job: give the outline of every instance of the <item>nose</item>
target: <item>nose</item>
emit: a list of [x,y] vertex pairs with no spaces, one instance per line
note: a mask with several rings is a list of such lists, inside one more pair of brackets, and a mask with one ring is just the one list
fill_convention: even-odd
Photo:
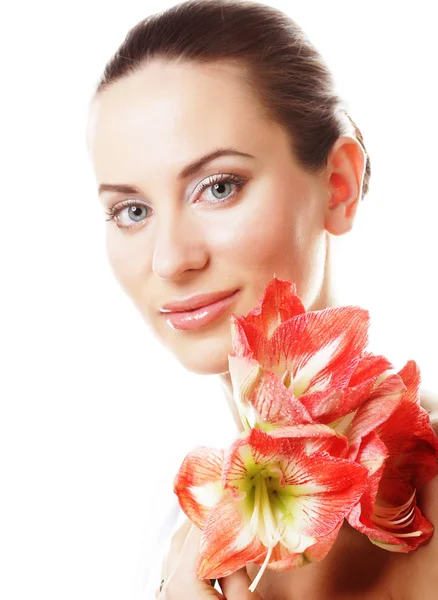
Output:
[[171,214],[167,213],[157,225],[152,264],[152,270],[157,277],[163,280],[176,279],[186,271],[203,269],[208,260],[208,252],[205,243],[205,238],[199,224],[195,222],[194,216],[182,211],[173,211]]

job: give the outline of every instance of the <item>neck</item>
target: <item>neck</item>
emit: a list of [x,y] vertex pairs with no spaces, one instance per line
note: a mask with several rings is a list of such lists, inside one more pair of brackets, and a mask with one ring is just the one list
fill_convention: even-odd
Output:
[[244,429],[235,403],[233,396],[230,372],[228,371],[223,373],[219,374],[220,381],[228,405],[232,414],[233,419],[236,425],[237,430],[241,433]]
[[[326,233],[326,251],[324,275],[320,288],[311,305],[307,310],[321,310],[328,307],[339,306],[337,294],[333,288],[330,252],[331,242],[331,236]],[[228,405],[232,414],[233,419],[239,432],[243,431],[243,426],[233,397],[233,393],[230,372],[226,372],[219,374],[220,382]]]

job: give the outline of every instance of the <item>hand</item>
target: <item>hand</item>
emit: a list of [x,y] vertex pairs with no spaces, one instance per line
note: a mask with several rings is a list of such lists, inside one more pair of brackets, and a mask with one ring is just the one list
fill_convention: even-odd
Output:
[[218,579],[223,594],[214,589],[210,584],[209,580],[202,580],[197,577],[196,566],[198,560],[201,531],[187,518],[182,525],[172,537],[169,551],[163,562],[162,577],[164,584],[161,592],[157,591],[156,596],[158,600],[184,600],[188,598],[195,600],[219,599],[224,600],[263,600],[257,592],[249,592],[248,587],[252,583],[244,567],[229,576]]

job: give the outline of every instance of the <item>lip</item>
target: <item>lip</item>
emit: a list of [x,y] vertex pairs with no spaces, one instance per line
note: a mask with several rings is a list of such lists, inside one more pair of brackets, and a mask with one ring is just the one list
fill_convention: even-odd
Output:
[[167,322],[172,328],[182,330],[191,330],[200,328],[209,324],[225,314],[233,303],[240,290],[238,289],[227,296],[213,302],[191,311],[180,311],[164,313]]
[[236,289],[204,294],[200,294],[192,296],[184,300],[177,301],[164,304],[160,310],[161,313],[185,312],[207,306],[225,298],[237,291]]

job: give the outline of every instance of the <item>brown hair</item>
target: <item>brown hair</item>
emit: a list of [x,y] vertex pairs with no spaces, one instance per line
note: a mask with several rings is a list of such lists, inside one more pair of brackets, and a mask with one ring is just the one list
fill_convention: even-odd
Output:
[[138,71],[154,58],[208,63],[219,60],[239,65],[245,70],[241,80],[259,95],[265,116],[286,128],[290,135],[292,153],[302,168],[317,173],[326,166],[329,151],[339,136],[346,134],[354,135],[366,152],[366,164],[361,198],[368,192],[371,169],[362,134],[343,106],[342,100],[335,92],[333,79],[327,64],[296,22],[280,10],[251,0],[187,0],[161,12],[146,17],[129,30],[124,41],[106,65],[96,90],[96,95],[118,79]]

